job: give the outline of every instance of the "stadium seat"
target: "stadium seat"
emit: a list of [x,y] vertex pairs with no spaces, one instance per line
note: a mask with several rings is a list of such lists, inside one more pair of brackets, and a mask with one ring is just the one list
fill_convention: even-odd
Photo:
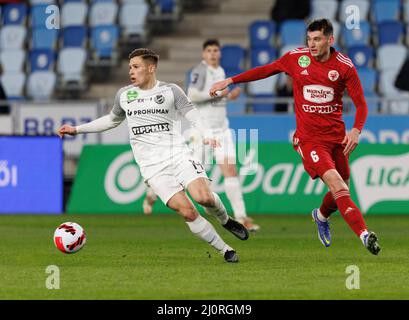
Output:
[[52,97],[56,83],[56,74],[52,71],[39,71],[31,73],[28,77],[27,84],[27,96],[35,100],[48,100]]
[[358,67],[357,70],[359,77],[361,81],[362,87],[365,93],[365,94],[374,93],[376,89],[377,79],[377,74],[376,70],[370,68],[364,67]]
[[[273,113],[275,109],[275,104],[273,103],[267,103],[257,102],[259,103],[254,103],[252,106],[252,111],[255,113]],[[263,99],[263,98],[266,99],[272,98],[275,96],[273,95],[258,95],[260,96],[255,96],[256,98]]]
[[399,20],[399,16],[401,8],[400,7],[400,0],[373,0],[372,7],[372,14],[374,22],[377,24],[388,21],[394,21]]
[[372,47],[368,46],[353,46],[348,49],[348,55],[349,57],[357,68],[363,67],[367,67],[372,66],[374,57],[374,51]]
[[29,1],[31,6],[43,4],[56,4],[56,0],[31,0]]
[[27,8],[25,4],[21,3],[17,3],[15,4],[7,4],[3,7],[2,11],[3,25],[24,25],[26,20],[27,14]]
[[242,73],[244,70],[240,68],[224,68],[226,76],[226,78],[231,77],[238,74]]
[[119,23],[122,29],[122,33],[125,38],[139,38],[144,43],[147,39],[147,19],[149,11],[149,6],[144,2],[140,3],[125,3],[121,6],[119,16]]
[[276,27],[274,22],[269,20],[256,20],[249,26],[250,44],[251,48],[266,48],[273,47],[274,43],[273,42],[274,40]]
[[95,27],[91,29],[91,49],[93,49],[93,58],[98,60],[101,59],[110,59],[115,58],[118,41],[119,33],[118,26],[101,26]]
[[25,59],[26,54],[24,50],[19,49],[16,49],[12,50],[4,50],[0,52],[0,62],[3,73],[18,73],[23,71],[23,70]]
[[335,44],[339,44],[340,37],[341,33],[341,27],[338,21],[332,21],[334,36],[334,42]]
[[261,49],[263,48],[252,49],[250,55],[251,63],[251,67],[253,68],[258,66],[267,64],[274,61],[277,57],[277,53],[275,49],[271,47],[269,48]]
[[305,42],[306,28],[306,24],[303,20],[289,19],[291,20],[286,20],[282,22],[279,28],[280,32],[281,46],[292,44],[296,44],[303,43]]
[[159,6],[161,12],[164,13],[171,13],[175,11],[176,9],[177,4],[175,0],[156,0],[155,2],[157,6]]
[[84,47],[86,46],[87,38],[87,28],[84,26],[70,26],[72,27],[67,27],[63,29],[62,33],[63,47]]
[[[339,16],[339,20],[342,24],[346,22],[347,18],[351,15],[351,11],[346,10],[348,7],[354,9],[352,8],[357,7],[359,10],[359,18],[360,22],[368,20],[368,15],[370,7],[370,0],[342,0],[341,4],[340,5]],[[353,11],[354,13],[357,11]]]
[[31,27],[34,28],[45,28],[47,19],[49,15],[49,14],[45,12],[48,6],[47,4],[39,4],[41,5],[36,5],[32,7],[31,8],[30,21],[31,19]]
[[342,30],[342,34],[343,42],[344,46],[349,47],[355,46],[358,45],[369,45],[370,41],[371,31],[371,26],[369,22],[365,21],[361,21],[360,24],[359,29],[350,29],[345,25],[343,25]]
[[379,47],[377,53],[377,68],[380,70],[385,70],[399,68],[401,67],[407,56],[407,48],[400,44],[390,44]]
[[221,66],[225,69],[238,69],[243,68],[246,53],[244,48],[243,48],[239,45],[224,45],[221,50],[222,57],[221,58]]
[[6,73],[1,76],[1,82],[3,86],[6,95],[8,99],[13,100],[20,100],[24,98],[24,86],[26,78],[26,75],[22,72],[18,73]]
[[338,8],[338,1],[336,0],[312,0],[311,3],[311,11],[310,18],[311,20],[319,18],[325,17],[331,20],[331,21],[335,21],[336,19],[337,12]]
[[57,29],[35,28],[32,32],[32,43],[31,45],[32,49],[49,49],[54,50],[56,47],[59,33]]
[[118,9],[118,4],[111,2],[96,2],[91,5],[90,13],[89,18],[89,23],[91,27],[94,27],[102,25],[112,25],[116,24],[116,20]]
[[25,27],[18,25],[9,25],[2,27],[0,30],[0,48],[3,50],[19,49],[23,48],[24,43],[26,36],[26,31]]
[[382,22],[378,24],[377,28],[378,32],[378,45],[381,46],[387,44],[392,44],[401,43],[403,38],[404,30],[403,24],[401,22],[395,21],[385,21],[387,22]]
[[399,72],[399,68],[394,67],[396,68],[391,68],[387,70],[384,70],[380,72],[379,88],[380,93],[388,97],[396,97],[399,93],[399,89],[396,88],[394,84],[398,73]]
[[61,77],[62,82],[80,82],[84,80],[83,75],[85,63],[87,57],[86,50],[82,48],[63,48],[60,52],[58,61],[57,62],[57,71]]
[[55,55],[54,51],[47,49],[40,49],[36,50],[33,50],[30,54],[30,68],[31,72],[52,70],[54,66]]
[[70,2],[64,4],[61,11],[61,25],[63,28],[71,26],[82,26],[86,24],[86,22],[88,11],[88,4],[81,2]]

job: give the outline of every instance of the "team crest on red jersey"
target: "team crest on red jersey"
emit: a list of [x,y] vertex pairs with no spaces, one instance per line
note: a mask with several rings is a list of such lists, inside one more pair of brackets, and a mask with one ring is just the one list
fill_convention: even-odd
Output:
[[331,81],[335,81],[339,78],[339,74],[338,71],[334,70],[332,70],[328,72],[328,77]]

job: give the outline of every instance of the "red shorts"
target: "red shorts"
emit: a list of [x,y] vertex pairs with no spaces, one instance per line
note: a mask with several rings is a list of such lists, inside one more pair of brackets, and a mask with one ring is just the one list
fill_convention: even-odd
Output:
[[322,177],[327,170],[336,169],[340,175],[344,180],[348,180],[350,176],[349,159],[343,153],[345,146],[339,143],[324,142],[302,142],[295,138],[293,140],[293,148],[301,155],[304,168],[313,180],[318,177]]

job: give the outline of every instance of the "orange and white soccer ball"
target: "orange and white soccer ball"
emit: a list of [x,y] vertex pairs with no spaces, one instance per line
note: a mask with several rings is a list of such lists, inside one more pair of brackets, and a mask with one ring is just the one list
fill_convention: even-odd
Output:
[[85,245],[86,241],[86,235],[84,229],[78,224],[74,222],[65,222],[60,225],[55,231],[54,236],[54,242],[57,248],[64,253],[73,253],[77,252]]

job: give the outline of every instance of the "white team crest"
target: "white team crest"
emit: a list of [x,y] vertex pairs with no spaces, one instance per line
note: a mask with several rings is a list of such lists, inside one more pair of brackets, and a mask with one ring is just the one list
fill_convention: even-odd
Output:
[[331,81],[335,81],[339,78],[339,74],[338,71],[334,70],[332,70],[328,72],[328,77]]

